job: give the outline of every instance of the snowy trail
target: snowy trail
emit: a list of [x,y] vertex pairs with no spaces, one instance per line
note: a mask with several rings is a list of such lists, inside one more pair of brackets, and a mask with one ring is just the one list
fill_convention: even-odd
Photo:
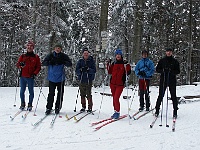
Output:
[[[15,114],[18,110],[20,102],[19,97],[16,103],[17,107],[13,107],[15,88],[6,88],[0,87],[0,91],[1,95],[0,100],[0,128],[1,132],[0,141],[0,150],[20,150],[35,149],[50,150],[48,149],[57,150],[67,149],[80,150],[80,149],[85,150],[91,149],[100,150],[104,149],[107,150],[117,149],[122,150],[143,150],[148,148],[148,150],[171,150],[169,149],[178,150],[200,150],[200,145],[199,135],[200,131],[200,121],[199,117],[200,111],[200,102],[196,102],[179,105],[178,117],[175,132],[171,132],[172,122],[172,105],[170,101],[169,105],[168,120],[169,128],[165,127],[165,109],[163,116],[163,126],[159,127],[160,121],[159,117],[152,129],[148,128],[153,119],[152,112],[137,120],[131,120],[131,125],[129,125],[128,118],[122,119],[104,127],[98,131],[94,133],[94,127],[91,127],[91,123],[111,116],[113,112],[112,103],[112,98],[104,95],[100,117],[97,120],[99,110],[94,113],[96,115],[89,115],[77,124],[73,119],[68,121],[65,117],[66,112],[70,116],[74,114],[73,110],[74,108],[77,89],[76,87],[65,87],[65,94],[63,106],[61,112],[62,118],[57,118],[53,128],[49,127],[53,116],[49,116],[38,126],[35,128],[30,124],[34,123],[44,115],[46,102],[45,98],[41,96],[36,114],[38,116],[33,116],[33,111],[29,114],[25,120],[19,114],[12,122],[8,116]],[[200,90],[200,85],[196,86],[182,86],[177,88],[177,95],[198,95]],[[100,109],[99,108],[102,97],[99,93],[102,92],[102,88],[97,89],[93,88],[94,109]],[[158,87],[151,87],[151,98],[153,107],[158,94]],[[121,99],[121,114],[127,114],[127,100]],[[136,95],[130,112],[132,114],[136,112],[138,108],[138,98]],[[39,88],[35,87],[35,100],[33,105],[35,106],[37,97],[39,93]],[[43,93],[47,96],[48,88],[43,88]],[[78,111],[81,107],[78,100],[77,109]],[[106,87],[106,92],[110,92],[108,87]],[[124,90],[122,95],[126,95],[126,90]],[[28,97],[28,92],[26,92],[26,97]],[[165,96],[163,100],[167,100]]]

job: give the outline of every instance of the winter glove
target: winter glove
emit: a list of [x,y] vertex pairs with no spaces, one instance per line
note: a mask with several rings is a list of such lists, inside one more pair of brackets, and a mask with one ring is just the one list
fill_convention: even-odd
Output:
[[25,62],[21,62],[19,63],[20,67],[24,67],[25,66]]
[[113,59],[107,59],[106,62],[107,65],[111,64],[112,60]]
[[87,66],[85,66],[81,68],[81,72],[85,72],[89,71],[89,67]]
[[124,60],[124,64],[127,64],[129,62],[126,60]]
[[166,66],[163,70],[163,72],[167,73],[171,71],[171,68],[167,67]]
[[56,60],[52,58],[49,62],[50,65],[56,65]]
[[145,75],[147,74],[143,71],[139,71],[138,74],[139,75],[143,77],[147,76]]
[[30,78],[35,79],[36,75],[34,74],[30,76],[32,77]]
[[59,58],[57,58],[56,62],[56,66],[57,65],[65,64],[65,61],[63,59]]

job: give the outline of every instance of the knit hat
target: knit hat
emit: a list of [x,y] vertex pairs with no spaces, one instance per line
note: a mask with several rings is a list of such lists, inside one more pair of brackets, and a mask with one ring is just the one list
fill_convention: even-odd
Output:
[[145,52],[148,56],[148,51],[147,50],[143,50],[142,52],[142,56]]
[[173,49],[171,48],[165,48],[166,51],[173,51]]
[[122,57],[123,54],[121,49],[116,49],[115,51],[115,55],[121,55]]
[[53,48],[58,47],[62,49],[62,44],[61,43],[57,43],[53,46],[55,47]]
[[88,51],[89,52],[88,48],[86,47],[85,46],[82,50],[82,53],[84,53],[84,51]]
[[26,46],[29,45],[33,46],[34,48],[35,44],[35,43],[31,41],[27,41],[29,42],[26,44]]

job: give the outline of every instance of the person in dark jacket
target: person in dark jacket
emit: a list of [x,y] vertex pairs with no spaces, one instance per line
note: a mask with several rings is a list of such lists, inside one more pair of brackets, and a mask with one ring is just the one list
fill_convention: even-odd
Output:
[[77,62],[76,69],[76,73],[78,77],[79,83],[79,87],[81,99],[82,110],[81,108],[80,112],[84,112],[86,109],[86,97],[88,101],[88,108],[87,112],[92,112],[93,103],[92,98],[92,93],[91,91],[92,87],[92,83],[95,77],[96,69],[95,61],[94,60],[92,56],[91,57],[87,47],[85,47],[84,49],[83,47],[82,53],[83,57]]
[[131,69],[130,64],[127,63],[127,61],[124,61],[122,55],[122,51],[121,49],[117,49],[115,52],[115,61],[112,63],[107,63],[108,74],[111,74],[110,85],[111,91],[113,98],[113,100],[114,114],[110,117],[114,119],[119,119],[120,113],[120,104],[119,99],[123,90],[126,79],[126,75],[127,76],[131,73]]
[[27,110],[31,111],[32,109],[32,104],[34,97],[34,79],[37,74],[38,74],[41,69],[41,64],[39,56],[33,52],[35,44],[31,41],[28,41],[27,46],[26,44],[27,50],[26,54],[23,54],[20,56],[16,65],[20,70],[20,92],[21,104],[20,109],[23,110],[24,110],[26,104],[25,103],[25,97],[24,93],[26,89],[26,85],[28,84],[29,95],[29,99],[28,106]]
[[156,68],[156,71],[161,74],[160,77],[159,92],[159,96],[158,96],[155,108],[156,109],[155,116],[157,116],[159,115],[159,111],[161,103],[163,100],[163,99],[165,92],[166,88],[169,87],[169,92],[170,90],[171,97],[173,104],[173,117],[177,117],[178,103],[176,95],[176,75],[180,73],[180,68],[179,63],[172,55],[172,51],[174,51],[170,48],[166,48],[166,55],[164,58],[160,59]]
[[145,96],[146,111],[149,111],[150,103],[149,91],[150,79],[151,79],[155,69],[154,68],[154,64],[148,57],[148,51],[144,50],[142,52],[142,59],[140,59],[136,65],[135,69],[135,73],[139,78],[139,85],[140,97],[139,102],[140,100],[140,106],[139,111],[143,111],[144,107],[144,94]]
[[54,100],[55,90],[57,86],[57,99],[55,105],[55,113],[58,115],[62,107],[63,97],[64,91],[65,75],[65,71],[64,66],[71,67],[72,65],[72,63],[70,59],[66,53],[61,52],[62,48],[62,44],[58,43],[54,46],[54,51],[46,56],[43,62],[42,63],[43,66],[48,66],[48,77],[47,77],[49,81],[49,92],[47,100],[46,110],[45,114],[48,115],[50,114],[53,106]]

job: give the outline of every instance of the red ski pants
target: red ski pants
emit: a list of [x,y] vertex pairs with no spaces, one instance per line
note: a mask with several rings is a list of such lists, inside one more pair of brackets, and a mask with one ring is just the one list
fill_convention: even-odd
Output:
[[110,84],[111,91],[113,98],[113,106],[115,111],[119,112],[120,110],[120,104],[119,99],[123,90],[124,86],[121,86]]

